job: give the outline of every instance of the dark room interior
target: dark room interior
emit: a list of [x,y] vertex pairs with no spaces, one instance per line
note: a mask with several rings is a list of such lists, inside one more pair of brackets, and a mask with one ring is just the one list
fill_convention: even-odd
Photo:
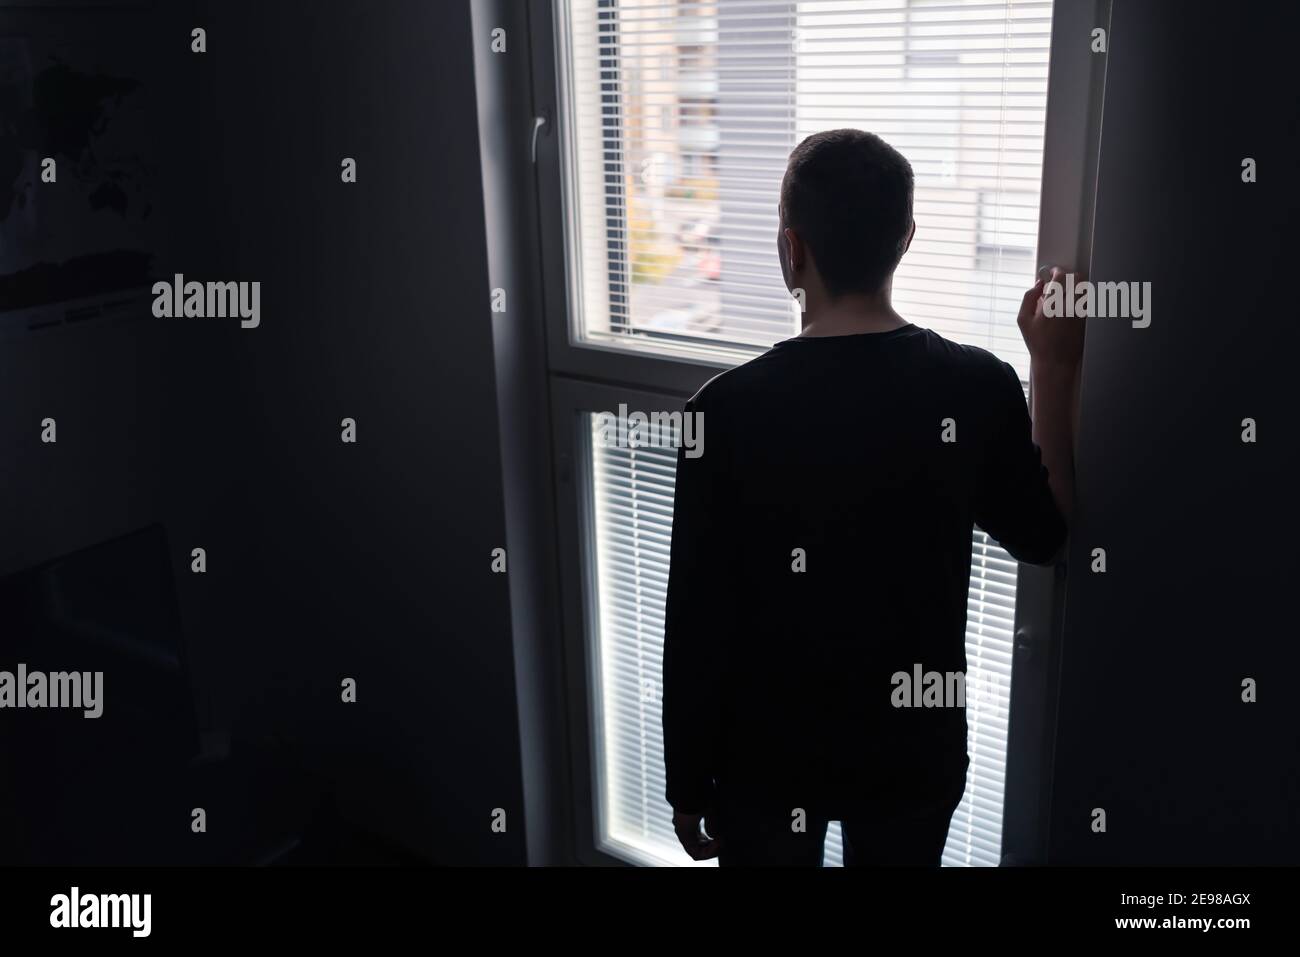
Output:
[[[908,158],[915,232],[893,278],[893,305],[911,323],[993,355],[1031,397],[1030,353],[1015,325],[1022,294],[1056,264],[1079,280],[1145,290],[1146,314],[1087,318],[1078,377],[1068,541],[1054,559],[1029,565],[976,526],[964,614],[968,777],[944,840],[943,867],[1033,872],[1048,889],[1034,907],[1110,935],[1123,917],[1251,918],[1253,906],[1177,907],[1168,892],[1241,892],[1300,862],[1300,732],[1289,678],[1300,673],[1289,596],[1295,574],[1295,316],[1297,101],[1291,4],[1099,0],[473,0],[122,2],[0,3],[0,673],[0,873],[17,885],[36,867],[41,891],[14,921],[49,931],[50,894],[73,886],[154,890],[211,880],[227,895],[256,867],[288,895],[320,868],[612,868],[691,866],[680,827],[710,820],[665,797],[679,771],[662,729],[671,635],[689,556],[672,508],[679,449],[603,443],[601,415],[681,413],[800,327],[799,291],[782,273],[786,157],[820,129],[873,132]],[[885,510],[855,551],[863,621],[884,601],[870,571],[911,560]],[[901,908],[925,916],[928,900],[1009,893],[994,875],[913,883]],[[752,427],[777,471],[814,423],[774,414]],[[843,503],[855,493],[804,487],[792,464],[791,498]],[[844,864],[839,818],[832,817],[821,864]],[[1167,893],[1160,909],[1120,907],[1118,894]],[[721,412],[703,447],[732,455]],[[746,509],[764,482],[732,466]],[[877,869],[857,888],[888,895],[893,876]],[[908,415],[903,402],[859,419]]]

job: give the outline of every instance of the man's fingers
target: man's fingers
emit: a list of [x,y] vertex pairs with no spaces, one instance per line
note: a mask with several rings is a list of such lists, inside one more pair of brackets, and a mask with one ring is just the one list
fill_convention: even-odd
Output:
[[1034,317],[1041,303],[1044,290],[1044,281],[1040,279],[1023,295],[1022,304],[1017,316],[1018,326],[1023,324]]
[[698,861],[711,859],[718,856],[721,841],[707,836],[701,829],[702,818],[674,819],[674,830],[685,852],[694,860]]
[[[1024,293],[1020,311],[1017,317],[1018,324],[1023,331],[1026,323],[1043,317],[1043,301],[1048,283],[1063,285],[1067,272],[1064,268],[1055,265],[1040,267],[1035,284]],[[1080,273],[1075,273],[1075,283],[1084,281],[1087,277]]]
[[694,858],[697,846],[700,842],[699,825],[699,819],[691,820],[674,820],[674,829],[680,843],[687,854]]
[[1042,294],[1044,286],[1044,280],[1039,278],[1036,283],[1025,292],[1022,299],[1022,305],[1028,307],[1036,297]]
[[698,861],[708,860],[717,857],[720,850],[721,842],[715,839],[705,840],[701,838],[688,844],[683,840],[683,847],[692,859]]

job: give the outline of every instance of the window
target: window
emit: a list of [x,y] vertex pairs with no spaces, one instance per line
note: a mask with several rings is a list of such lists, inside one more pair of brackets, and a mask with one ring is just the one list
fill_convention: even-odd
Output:
[[804,135],[848,125],[877,132],[909,158],[915,170],[917,236],[895,279],[895,303],[911,320],[957,340],[992,348],[1027,375],[1027,360],[1013,322],[1019,295],[1033,278],[1052,6],[1049,0],[874,0],[719,0],[715,2],[571,0],[565,6],[568,195],[574,340],[686,356],[705,355],[735,362],[797,332],[797,317],[774,263],[777,194],[788,152]]
[[588,416],[593,510],[593,562],[597,587],[598,625],[592,659],[598,676],[594,703],[596,733],[599,829],[605,841],[624,854],[651,862],[680,863],[683,858],[672,828],[671,809],[664,800],[665,781],[660,699],[663,636],[676,459],[672,449],[605,447],[600,441],[597,414]]
[[[673,449],[607,447],[600,442],[599,415],[588,415],[593,514],[592,539],[598,613],[592,658],[598,678],[594,698],[599,828],[607,847],[631,859],[651,863],[688,863],[672,830],[671,809],[664,800],[664,760],[659,697],[663,636],[676,459]],[[976,529],[967,626],[968,749],[972,757],[966,796],[953,816],[944,864],[998,864],[1002,781],[1009,705],[1016,562]],[[826,864],[840,864],[839,825],[831,825],[826,844]]]
[[[572,345],[675,364],[695,360],[723,366],[738,363],[798,331],[798,318],[776,262],[777,196],[789,149],[811,132],[845,125],[875,131],[907,156],[915,170],[917,235],[895,278],[894,304],[912,322],[997,353],[1027,378],[1028,360],[1014,322],[1020,296],[1034,278],[1053,4],[1047,0],[570,0],[556,5],[561,177],[565,228],[568,340]],[[599,844],[609,852],[641,863],[687,863],[673,836],[664,790],[659,704],[658,687],[675,458],[668,450],[603,448],[591,433],[590,417],[582,419],[589,542],[592,766]],[[994,865],[1000,857],[1017,580],[1015,560],[975,529],[967,630],[970,775],[966,795],[953,818],[944,863]],[[838,835],[827,839],[827,863],[839,863]],[[662,408],[680,406],[665,394]]]

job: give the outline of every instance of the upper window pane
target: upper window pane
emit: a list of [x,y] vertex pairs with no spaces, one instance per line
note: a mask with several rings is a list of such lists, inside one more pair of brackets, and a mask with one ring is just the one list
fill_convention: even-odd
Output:
[[775,253],[779,185],[789,152],[802,137],[829,128],[854,127],[876,132],[907,156],[916,172],[916,237],[895,278],[894,305],[910,320],[956,340],[988,347],[1027,375],[1027,358],[1014,322],[1020,294],[1033,281],[1051,16],[1051,0],[717,0],[707,3],[678,0],[570,0],[561,6],[567,209],[573,335],[578,341],[737,361],[799,331],[797,313],[782,281]]

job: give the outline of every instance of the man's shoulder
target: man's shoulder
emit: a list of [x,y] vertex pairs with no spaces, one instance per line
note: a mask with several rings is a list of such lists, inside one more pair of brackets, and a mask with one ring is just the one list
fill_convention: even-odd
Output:
[[[981,389],[993,388],[1019,382],[1019,377],[1012,366],[984,347],[953,341],[925,327],[919,327],[911,342],[923,348],[910,350],[907,361],[915,364],[915,374],[936,376],[954,384],[969,384]],[[796,360],[791,350],[774,347],[742,364],[713,376],[687,402],[691,409],[724,408],[735,399],[747,400],[762,392],[789,370],[789,363]]]
[[734,397],[748,393],[766,379],[774,362],[779,363],[779,355],[776,349],[771,349],[737,366],[718,373],[701,386],[688,401],[688,408],[699,409],[724,405]]
[[983,407],[987,406],[1001,410],[1008,408],[1008,403],[1023,399],[1020,376],[1012,365],[987,349],[976,345],[956,342],[927,329],[928,342],[927,355],[931,357],[930,365],[933,374],[942,381],[945,389],[964,401]]
[[930,347],[929,351],[951,368],[966,371],[973,375],[980,375],[996,378],[1014,374],[1013,368],[1006,362],[987,349],[972,344],[960,343],[945,337],[927,328],[923,333],[928,339]]

